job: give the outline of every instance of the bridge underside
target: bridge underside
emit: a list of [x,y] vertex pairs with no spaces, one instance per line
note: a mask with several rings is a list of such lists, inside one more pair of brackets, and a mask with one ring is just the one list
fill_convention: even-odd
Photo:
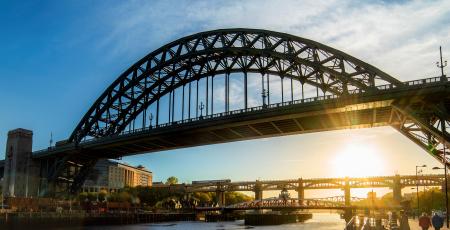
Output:
[[[139,133],[108,138],[104,138],[94,143],[87,143],[79,149],[74,148],[67,151],[76,154],[82,153],[101,158],[116,158],[124,156],[197,146],[272,137],[342,129],[378,127],[398,123],[392,116],[394,110],[390,105],[392,101],[388,100],[379,102],[360,104],[360,108],[352,108],[340,107],[333,103],[326,105],[319,102],[307,109],[312,109],[308,111],[295,112],[299,108],[291,108],[291,114],[287,114],[286,108],[267,110],[260,113],[231,115],[225,119],[217,119],[199,120],[190,124],[174,124],[169,127],[143,131]],[[322,111],[315,111],[314,107],[330,106]]]
[[[440,105],[443,113],[450,108],[449,91],[447,87],[441,85],[428,87],[420,86],[406,90],[389,91],[389,93],[382,91],[344,97],[295,103],[288,102],[271,105],[267,108],[258,107],[245,110],[232,111],[227,114],[218,114],[196,119],[185,123],[181,122],[168,124],[111,137],[105,137],[82,143],[77,146],[73,144],[63,145],[35,156],[40,159],[47,156],[75,154],[79,157],[85,155],[89,158],[117,158],[130,155],[212,144],[289,135],[342,129],[365,128],[391,125],[410,138],[414,138],[416,134],[408,131],[426,131],[429,129],[439,136],[441,131],[429,124],[420,123],[421,120],[429,120],[433,118],[435,105]],[[408,125],[424,126],[407,130]],[[448,133],[439,139],[445,138],[448,143]],[[448,114],[444,114],[446,118],[448,123]],[[413,140],[419,144],[420,140]]]
[[386,91],[369,92],[337,98],[332,97],[300,102],[288,102],[261,107],[251,108],[245,110],[231,111],[225,114],[217,114],[194,119],[187,122],[182,122],[167,124],[110,137],[105,137],[82,143],[78,145],[70,144],[61,145],[35,155],[35,158],[42,159],[51,168],[42,174],[48,177],[56,175],[59,183],[70,185],[72,192],[80,187],[92,167],[99,158],[119,158],[124,156],[197,146],[288,135],[343,129],[364,128],[383,126],[392,126],[413,141],[423,148],[439,161],[443,162],[442,149],[444,145],[449,146],[448,128],[450,119],[446,111],[450,111],[449,88],[447,83],[443,84],[410,86],[406,89],[399,88]]
[[[385,126],[390,125],[423,148],[437,159],[448,164],[443,154],[445,149],[450,147],[449,85],[447,76],[402,82],[373,66],[343,52],[311,40],[272,31],[240,28],[202,32],[181,38],[165,45],[147,55],[124,71],[98,98],[83,117],[67,140],[47,150],[34,153],[34,157],[42,161],[41,177],[48,179],[52,187],[70,186],[70,192],[76,192],[99,158],[118,158],[123,156],[197,146],[279,136],[331,130]],[[230,112],[230,107],[243,109]]]

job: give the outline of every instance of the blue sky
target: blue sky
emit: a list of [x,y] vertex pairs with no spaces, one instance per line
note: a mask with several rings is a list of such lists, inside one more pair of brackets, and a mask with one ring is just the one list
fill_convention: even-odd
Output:
[[[98,96],[123,71],[147,53],[175,39],[196,32],[220,28],[239,27],[253,27],[286,32],[318,41],[349,53],[376,66],[400,80],[437,76],[439,72],[435,65],[438,58],[438,46],[443,45],[444,55],[450,54],[450,1],[442,1],[333,1],[0,1],[0,100],[2,107],[0,111],[0,158],[2,158],[8,130],[20,127],[34,130],[34,150],[47,148],[51,131],[55,140],[65,139]],[[172,174],[184,181],[203,179],[230,178],[234,180],[336,176],[339,172],[331,169],[339,152],[343,152],[351,139],[358,139],[356,145],[361,146],[370,143],[378,147],[377,154],[384,170],[367,172],[375,174],[413,173],[416,162],[437,164],[420,149],[390,128],[378,128],[367,130],[347,130],[208,146],[129,157],[124,159],[133,164],[144,164],[155,173],[155,180],[163,180]]]

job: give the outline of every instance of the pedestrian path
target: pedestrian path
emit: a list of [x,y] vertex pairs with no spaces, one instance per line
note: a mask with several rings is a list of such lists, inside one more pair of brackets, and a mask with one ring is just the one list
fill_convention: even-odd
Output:
[[[418,222],[415,218],[414,220],[410,219],[409,218],[409,223],[411,230],[423,230],[419,227]],[[441,228],[441,230],[449,230],[448,228],[444,227],[445,228]],[[430,228],[429,230],[434,230],[434,228]]]

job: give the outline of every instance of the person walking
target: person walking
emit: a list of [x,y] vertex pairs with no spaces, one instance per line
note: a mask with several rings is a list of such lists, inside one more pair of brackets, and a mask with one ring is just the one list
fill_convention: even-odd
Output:
[[423,230],[428,230],[431,225],[431,221],[429,216],[424,212],[419,218],[419,225],[422,229]]
[[409,222],[408,221],[408,217],[404,211],[400,211],[400,230],[410,230]]
[[434,212],[434,215],[432,217],[432,224],[435,230],[439,230],[443,227],[444,219],[441,215],[438,214],[440,213]]

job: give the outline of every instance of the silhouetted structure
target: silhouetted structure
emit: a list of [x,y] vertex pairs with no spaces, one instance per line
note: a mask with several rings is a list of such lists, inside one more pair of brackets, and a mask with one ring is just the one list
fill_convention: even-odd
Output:
[[[81,120],[67,140],[57,142],[55,147],[33,153],[33,159],[40,161],[40,190],[50,194],[77,192],[98,160],[105,158],[114,158],[146,152],[152,152],[203,145],[277,136],[341,129],[386,126],[391,126],[420,146],[433,156],[448,165],[443,156],[444,145],[449,147],[450,105],[450,89],[448,80],[445,76],[402,82],[373,66],[345,53],[314,41],[287,34],[264,30],[246,29],[225,29],[199,33],[176,40],[150,53],[134,64],[117,78],[96,101]],[[237,101],[231,101],[234,93],[231,89],[235,84],[242,89]],[[260,98],[264,101],[258,104],[252,104],[250,98]],[[260,87],[254,87],[249,81],[261,82]],[[274,87],[279,87],[281,96],[274,93]],[[218,96],[217,92],[224,92],[223,98]]]

